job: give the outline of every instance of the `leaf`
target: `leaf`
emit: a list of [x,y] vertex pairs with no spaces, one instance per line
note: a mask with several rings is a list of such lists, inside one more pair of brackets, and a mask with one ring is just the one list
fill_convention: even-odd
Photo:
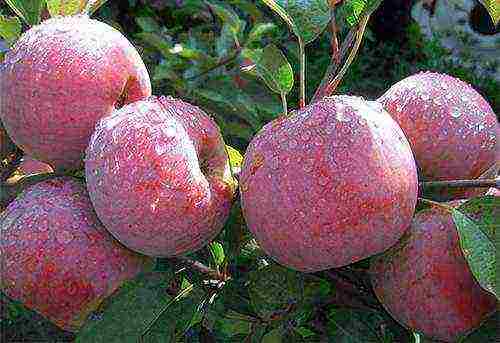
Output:
[[328,316],[328,333],[329,341],[343,343],[382,343],[395,341],[392,336],[391,327],[388,327],[388,324],[383,315],[377,312],[368,310],[340,309],[333,309]]
[[498,1],[499,0],[479,0],[479,1],[486,9],[491,17],[492,20],[495,26],[499,25],[500,19],[500,5]]
[[345,20],[351,27],[356,25],[360,22],[361,18],[367,15],[371,15],[378,7],[382,2],[382,0],[348,0],[343,4],[343,8],[346,15]]
[[229,51],[234,47],[235,43],[233,32],[231,30],[230,26],[226,24],[224,24],[222,28],[221,33],[219,37],[217,37],[215,44],[217,54],[219,58],[223,58],[229,55]]
[[0,35],[5,41],[8,46],[10,46],[15,43],[21,34],[22,26],[21,22],[18,17],[7,17],[0,14]]
[[45,0],[5,0],[10,7],[13,11],[15,13],[26,23],[31,26],[38,24],[40,20],[41,13],[45,4]]
[[83,12],[87,4],[87,0],[46,0],[47,8],[49,12],[52,17],[59,16],[69,16],[77,14]]
[[179,337],[183,335],[193,326],[200,322],[202,318],[201,306],[204,301],[205,294],[201,289],[188,286],[189,287],[183,288],[182,296],[178,297],[169,305],[167,310],[160,316],[159,316],[154,324],[143,337],[143,342],[165,342],[167,337],[171,337],[170,342],[175,342],[175,337]]
[[330,20],[330,11],[327,0],[262,0],[285,21],[297,37],[303,40],[305,44],[311,43],[313,41],[324,31]]
[[474,220],[479,227],[488,237],[491,241],[495,242],[496,229],[500,224],[500,197],[490,196],[479,197],[470,199],[458,207],[457,210],[465,214],[470,218]]
[[224,249],[221,243],[217,242],[211,242],[208,247],[211,254],[212,259],[214,263],[217,267],[221,266],[225,259]]
[[138,26],[145,32],[159,32],[161,29],[160,25],[151,17],[147,16],[139,16],[141,17],[136,17],[135,20]]
[[226,145],[226,149],[228,154],[229,160],[230,163],[233,169],[236,169],[241,168],[243,161],[243,157],[240,152],[236,149],[228,145]]
[[104,312],[101,319],[89,321],[82,329],[77,337],[76,342],[133,342],[137,342],[141,337],[143,333],[155,319],[159,315],[172,303],[173,297],[168,294],[166,290],[172,278],[173,273],[168,273],[150,272],[152,273],[143,274],[132,280],[127,282],[112,296],[108,299],[107,303],[104,307]]
[[451,211],[453,219],[456,225],[459,236],[460,246],[464,256],[468,263],[472,273],[482,288],[495,295],[499,299],[499,292],[495,277],[496,273],[495,268],[495,256],[496,250],[493,242],[480,228],[476,223],[458,210],[452,209]]
[[500,338],[500,333],[498,329],[498,326],[500,318],[500,312],[498,311],[487,318],[486,321],[481,324],[481,326],[465,337],[458,340],[458,343],[477,343],[498,342]]
[[264,35],[269,34],[277,29],[277,26],[273,23],[258,23],[252,27],[252,29],[248,35],[247,39],[245,43],[247,46],[253,43],[259,41]]
[[209,2],[206,3],[211,9],[223,23],[228,25],[232,32],[235,39],[237,39],[238,35],[244,30],[246,23],[242,20],[239,17],[231,8],[221,5]]
[[250,279],[249,292],[252,305],[255,311],[264,319],[278,318],[283,317],[294,310],[303,301],[303,296],[304,288],[302,275],[296,271],[273,264],[259,270],[250,272],[249,279]]
[[264,336],[262,339],[262,343],[279,343],[283,342],[283,333],[281,329],[279,328],[277,328],[272,330],[266,334]]
[[282,52],[275,45],[271,44],[265,47],[262,51],[245,49],[245,56],[251,59],[254,64],[255,62],[255,70],[259,77],[263,79],[267,86],[274,92],[280,94],[286,94],[290,92],[293,87],[294,77],[292,67]]

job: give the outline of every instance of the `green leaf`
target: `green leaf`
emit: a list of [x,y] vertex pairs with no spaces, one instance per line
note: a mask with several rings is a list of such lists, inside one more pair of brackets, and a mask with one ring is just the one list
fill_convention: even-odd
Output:
[[216,39],[215,45],[217,54],[219,58],[223,58],[229,55],[229,53],[234,46],[235,44],[234,36],[232,31],[229,25],[225,24],[224,24],[222,28],[220,36]]
[[250,280],[249,291],[251,302],[255,311],[264,319],[269,319],[277,317],[283,317],[292,312],[302,302],[304,289],[302,274],[292,270],[273,264],[259,270],[250,272],[249,278]]
[[388,324],[383,315],[375,311],[347,309],[333,309],[328,315],[328,333],[329,341],[343,343],[378,343],[393,342],[392,333]]
[[169,295],[166,291],[173,277],[173,273],[168,273],[150,272],[152,273],[143,274],[134,279],[126,283],[112,296],[107,300],[101,320],[91,320],[83,327],[78,336],[76,342],[121,342],[125,343],[130,342],[137,342],[146,330],[163,311],[172,303],[173,297]]
[[343,6],[344,13],[346,13],[345,19],[349,26],[355,26],[360,22],[361,18],[367,15],[371,15],[378,7],[382,2],[382,0],[346,0]]
[[464,256],[468,263],[472,273],[482,288],[495,295],[499,299],[499,292],[495,277],[496,252],[494,243],[480,228],[476,223],[458,210],[452,209],[451,211],[453,219],[456,225],[459,236],[460,246]]
[[236,149],[226,144],[226,148],[231,166],[233,170],[237,171],[241,168],[243,161],[243,157],[240,152]]
[[13,11],[15,13],[26,23],[31,26],[38,24],[40,20],[41,13],[45,4],[45,0],[5,0],[10,7]]
[[160,25],[151,17],[147,16],[139,16],[141,17],[136,17],[135,20],[138,26],[145,32],[159,32],[161,29]]
[[500,224],[500,197],[490,196],[479,197],[470,199],[458,207],[457,210],[465,214],[470,218],[474,220],[481,230],[488,236],[491,241],[495,242],[496,229]]
[[223,23],[228,25],[231,30],[233,34],[236,40],[238,36],[244,29],[246,23],[242,20],[239,17],[234,10],[229,7],[218,4],[207,2],[207,4]]
[[498,329],[498,325],[500,320],[500,312],[498,311],[493,314],[489,316],[487,320],[481,324],[481,326],[465,337],[459,339],[458,343],[477,343],[498,342],[500,337],[500,333]]
[[0,35],[5,41],[8,46],[13,45],[21,35],[22,26],[21,22],[18,17],[7,17],[0,14]]
[[262,339],[262,343],[279,343],[283,342],[283,330],[279,328],[277,328],[272,330],[266,334],[264,336]]
[[77,14],[83,12],[87,4],[87,0],[46,0],[47,8],[49,12],[52,17],[59,16],[69,16]]
[[105,4],[108,0],[87,0],[87,3],[89,3],[87,6],[87,11],[89,15],[91,15],[96,12],[99,8]]
[[277,29],[277,26],[273,23],[258,23],[252,27],[252,29],[248,35],[247,39],[245,44],[248,45],[258,41],[264,36],[271,33]]
[[253,50],[245,49],[245,56],[251,59],[254,64],[255,62],[255,70],[259,77],[263,79],[267,86],[274,92],[280,94],[288,94],[291,90],[293,88],[294,78],[292,67],[282,52],[275,45],[271,44],[263,49],[260,54],[260,50]]
[[217,267],[221,266],[225,259],[224,249],[221,243],[217,242],[211,242],[208,247],[211,254],[212,259],[214,263]]
[[190,328],[198,323],[202,320],[202,315],[201,308],[204,301],[205,294],[201,289],[188,286],[181,291],[181,296],[176,297],[166,310],[159,316],[154,324],[143,337],[143,342],[168,342],[168,337],[172,343],[176,342],[176,338],[183,336]]
[[294,33],[297,36],[307,44],[313,41],[324,31],[330,20],[330,11],[327,0],[262,0],[285,21]]
[[499,0],[479,0],[479,1],[487,10],[495,26],[499,25],[500,19],[500,5],[498,1]]

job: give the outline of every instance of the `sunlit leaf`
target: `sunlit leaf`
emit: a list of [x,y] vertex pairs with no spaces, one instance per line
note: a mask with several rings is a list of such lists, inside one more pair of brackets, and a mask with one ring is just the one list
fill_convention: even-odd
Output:
[[346,14],[345,21],[351,26],[358,24],[363,16],[370,15],[375,11],[382,2],[382,0],[346,0],[343,4],[343,9]]
[[69,16],[77,14],[82,13],[85,8],[87,4],[87,0],[46,0],[47,8],[49,12],[52,17],[57,16]]
[[496,0],[479,0],[479,1],[486,9],[491,17],[492,20],[495,26],[499,24],[500,20],[500,3]]
[[248,35],[246,42],[247,45],[260,40],[264,36],[273,32],[277,29],[277,26],[273,23],[256,23],[252,28],[252,29]]
[[263,79],[267,86],[273,91],[279,94],[286,94],[290,92],[293,87],[294,82],[293,69],[283,53],[275,45],[271,44],[262,49],[262,51],[254,49],[255,50],[246,49],[245,51],[246,57],[252,60],[255,65],[255,70],[259,77]]
[[18,17],[7,17],[0,14],[0,37],[4,39],[7,45],[10,46],[20,37],[21,33],[22,26],[21,22]]
[[26,23],[31,26],[38,24],[40,20],[41,13],[45,4],[45,0],[5,0],[8,5],[10,6],[14,13],[15,13]]

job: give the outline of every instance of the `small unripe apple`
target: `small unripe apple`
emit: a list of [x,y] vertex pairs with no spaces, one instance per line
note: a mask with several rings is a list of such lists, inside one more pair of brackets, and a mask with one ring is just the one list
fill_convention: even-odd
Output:
[[[448,342],[455,342],[460,337],[478,327],[485,318],[496,310],[496,297],[480,287],[472,274],[460,248],[458,234],[451,214],[442,208],[430,208],[417,213],[408,231],[396,245],[383,254],[373,258],[370,271],[374,290],[381,303],[393,317],[403,325],[428,337]],[[462,201],[455,201],[450,204],[455,207],[460,205]]]
[[60,327],[69,331],[77,331],[83,324],[86,318],[105,298],[113,293],[124,281],[133,277],[152,261],[146,257],[135,253],[125,248],[114,239],[99,222],[93,210],[84,185],[72,178],[60,177],[35,184],[24,190],[0,215],[0,248],[2,265],[0,283],[1,290],[8,296],[23,303],[27,307],[35,310]]
[[[378,100],[402,128],[411,145],[420,172],[420,176],[423,180],[432,181],[462,179],[476,179],[491,166],[499,157],[496,147],[497,137],[500,133],[500,127],[495,114],[486,100],[468,84],[458,79],[448,75],[431,72],[422,72],[406,78],[396,83],[382,96]],[[442,199],[458,198],[465,197],[466,189],[443,189],[440,195]]]
[[59,17],[47,20],[25,32],[6,55],[0,67],[0,117],[12,140],[29,155],[50,165],[55,169],[74,169],[81,166],[85,149],[98,119],[109,114],[117,107],[146,97],[151,94],[151,86],[149,76],[143,61],[134,47],[120,32],[108,25],[83,15],[71,17]]
[[224,143],[218,127],[212,119],[198,107],[170,97],[151,97],[146,100],[135,102],[118,110],[98,123],[87,150],[85,167],[87,184],[91,199],[97,214],[107,229],[120,241],[129,248],[147,255],[163,257],[175,256],[200,249],[219,233],[229,213],[235,185],[230,169]]
[[317,102],[267,124],[254,138],[247,149],[240,178],[240,187],[242,207],[248,226],[265,252],[281,264],[300,271],[312,272],[347,265],[383,251],[395,244],[410,224],[417,198],[417,176],[415,162],[407,140],[396,122],[377,104],[352,96],[334,96]]

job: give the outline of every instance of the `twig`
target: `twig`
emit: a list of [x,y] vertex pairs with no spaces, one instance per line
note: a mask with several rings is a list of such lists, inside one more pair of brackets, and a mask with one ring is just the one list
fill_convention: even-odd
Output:
[[418,186],[422,189],[437,188],[487,188],[491,187],[500,188],[500,179],[476,179],[474,180],[458,180],[438,181],[420,182]]
[[242,50],[241,47],[237,48],[233,54],[224,58],[223,59],[213,66],[202,72],[196,75],[187,78],[187,80],[192,80],[198,78],[207,74],[214,70],[232,62],[233,61],[238,58]]
[[299,108],[303,108],[305,106],[306,102],[305,88],[306,68],[306,63],[305,44],[302,38],[298,38],[299,51],[299,55],[300,75],[299,74],[300,89]]
[[332,55],[330,63],[320,84],[315,93],[311,102],[314,102],[319,100],[326,95],[326,88],[329,83],[333,80],[340,66],[340,63],[344,59],[356,36],[356,32],[357,28],[352,28],[348,33],[345,39],[342,43],[340,48],[339,59],[339,63],[337,63],[335,57]]
[[193,260],[185,257],[179,257],[172,259],[172,260],[182,266],[184,266],[191,269],[196,271],[209,277],[212,279],[216,280],[227,281],[224,279],[224,275],[198,261]]
[[351,64],[356,56],[362,41],[367,24],[370,17],[371,16],[367,15],[361,19],[361,21],[356,32],[356,37],[353,48],[350,52],[346,61],[340,70],[332,81],[327,84],[324,90],[323,96],[328,96],[332,94],[336,89],[347,72]]
[[332,53],[332,60],[334,60],[337,65],[340,64],[340,53],[338,40],[337,33],[337,29],[335,13],[335,4],[331,4],[330,17],[331,17],[330,21],[332,37],[331,43]]

